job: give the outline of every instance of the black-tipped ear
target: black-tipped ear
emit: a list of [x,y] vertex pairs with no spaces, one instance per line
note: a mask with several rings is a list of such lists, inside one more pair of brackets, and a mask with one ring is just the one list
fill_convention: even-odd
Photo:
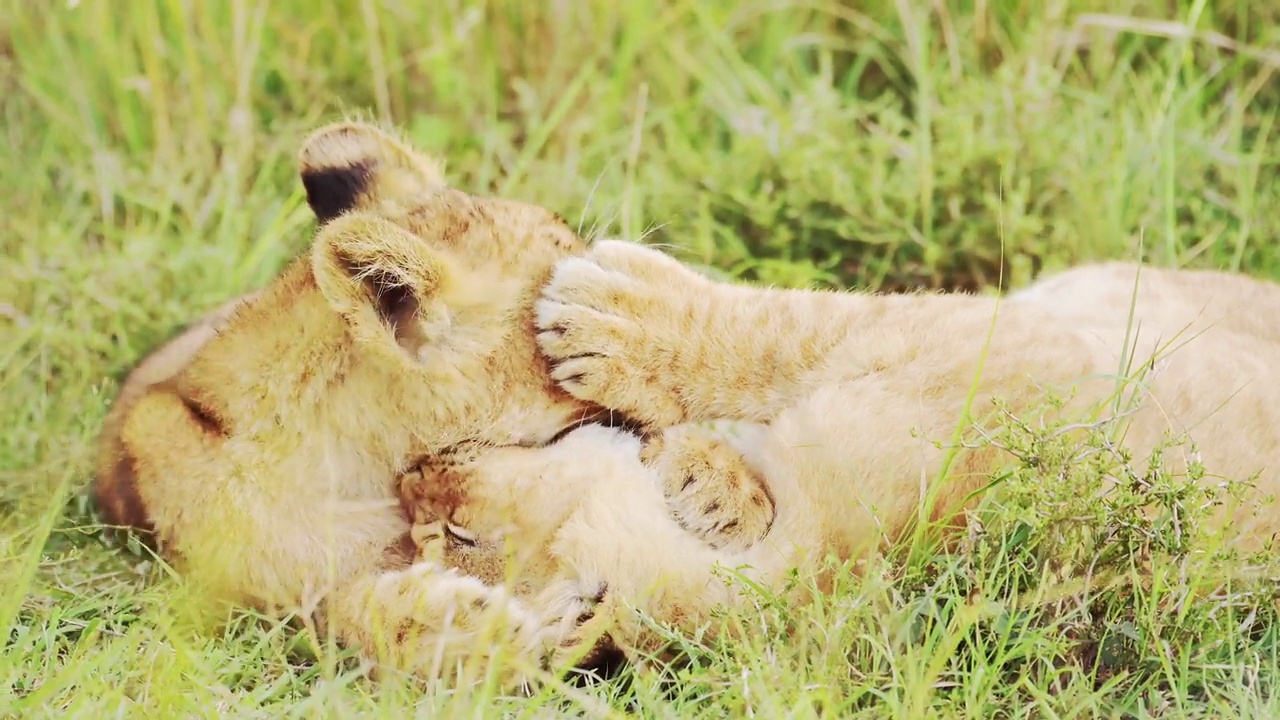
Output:
[[444,188],[444,181],[439,163],[425,156],[374,126],[360,123],[340,123],[319,128],[305,140],[299,155],[299,171],[309,204],[321,225],[353,210],[369,208],[383,200],[404,200]]
[[301,179],[305,189],[308,203],[320,223],[324,224],[344,213],[357,207],[360,199],[368,191],[374,168],[374,160],[367,160],[343,167],[304,168],[301,173]]

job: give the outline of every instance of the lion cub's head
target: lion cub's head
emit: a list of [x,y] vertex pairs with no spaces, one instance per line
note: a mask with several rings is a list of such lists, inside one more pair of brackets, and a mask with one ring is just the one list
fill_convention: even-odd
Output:
[[108,523],[155,528],[163,540],[183,536],[185,525],[199,522],[193,509],[235,490],[234,483],[281,485],[280,494],[330,487],[349,499],[387,497],[392,477],[408,458],[468,441],[507,444],[542,443],[592,411],[554,388],[533,341],[532,302],[557,260],[585,251],[586,245],[557,215],[540,207],[509,200],[480,197],[447,187],[440,165],[375,127],[345,122],[320,129],[307,138],[298,158],[301,179],[320,226],[312,246],[265,288],[154,355],[165,362],[144,362],[126,382],[104,429],[96,494]]

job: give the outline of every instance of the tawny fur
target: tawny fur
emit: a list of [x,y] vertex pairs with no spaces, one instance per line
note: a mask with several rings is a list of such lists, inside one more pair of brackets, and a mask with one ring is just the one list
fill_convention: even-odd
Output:
[[198,350],[222,328],[240,305],[254,297],[252,293],[226,303],[205,316],[152,352],[128,373],[104,421],[98,445],[98,460],[99,472],[94,488],[95,501],[101,514],[117,526],[154,531],[138,493],[131,466],[121,442],[120,432],[122,424],[140,398],[153,388],[170,380],[187,366]]
[[[394,668],[434,677],[498,653],[537,662],[551,651],[564,658],[602,630],[631,649],[651,647],[653,637],[639,632],[632,606],[679,625],[699,622],[735,596],[715,569],[738,566],[766,584],[831,552],[855,558],[893,539],[917,512],[921,481],[934,477],[942,452],[930,442],[951,437],[996,318],[974,408],[999,395],[1017,409],[1041,400],[1043,387],[1078,383],[1075,410],[1113,391],[1121,360],[1135,269],[1116,264],[1068,272],[1004,301],[960,296],[876,296],[753,289],[711,282],[652,249],[606,241],[591,250],[545,209],[475,197],[446,188],[437,164],[371,127],[343,124],[320,130],[305,144],[299,164],[310,203],[323,225],[311,249],[267,288],[161,349],[130,377],[104,431],[98,495],[108,521],[153,528],[163,550],[209,597],[271,609],[319,609],[340,638]],[[1274,491],[1276,375],[1280,334],[1264,321],[1280,303],[1275,286],[1215,273],[1172,273],[1147,268],[1141,278],[1132,366],[1141,366],[1159,343],[1179,346],[1155,360],[1155,386],[1145,390],[1126,440],[1141,454],[1168,429],[1190,429],[1212,471],[1239,478],[1257,472],[1260,493]],[[935,515],[950,511],[1000,461],[995,451],[966,453],[939,495]],[[639,419],[653,431],[644,439],[591,425],[541,447],[602,405]],[[1259,543],[1274,531],[1269,516],[1233,516],[1244,543]],[[728,419],[743,436],[725,439],[693,424]],[[559,262],[537,310],[538,339],[560,392],[535,348],[533,301]],[[397,500],[415,512],[416,538]]]
[[[490,620],[506,621],[508,646],[493,649],[536,662],[545,655],[545,623],[501,587],[427,560],[413,564],[410,527],[397,499],[396,478],[416,458],[466,444],[537,445],[585,418],[592,410],[552,385],[534,344],[532,302],[557,260],[581,254],[587,246],[561,219],[545,209],[512,201],[477,197],[447,188],[436,163],[374,127],[340,123],[320,129],[305,142],[298,162],[310,205],[322,224],[311,247],[259,293],[217,313],[143,362],[127,381],[103,431],[96,494],[106,522],[151,529],[163,553],[208,599],[276,611],[316,612],[342,642],[362,648],[389,668],[432,677],[453,672],[462,660],[487,653],[476,636]],[[456,563],[463,571],[486,572],[482,553],[478,564]]]
[[[479,536],[512,538],[524,579],[540,594],[534,606],[551,606],[607,588],[593,619],[573,633],[589,641],[593,626],[630,650],[657,650],[655,635],[642,632],[634,610],[689,628],[737,597],[717,567],[739,568],[756,581],[778,588],[790,569],[809,569],[829,554],[857,560],[895,540],[920,512],[922,491],[933,493],[932,519],[951,517],[1007,457],[993,447],[961,451],[944,485],[934,487],[952,436],[968,409],[980,425],[997,397],[1015,412],[1045,407],[1046,389],[1070,398],[1061,416],[1108,417],[1119,387],[1126,445],[1141,463],[1168,432],[1192,440],[1212,478],[1254,479],[1253,503],[1224,507],[1217,517],[1241,550],[1262,548],[1280,528],[1280,519],[1266,502],[1280,486],[1280,328],[1267,319],[1280,316],[1280,286],[1220,272],[1167,270],[1116,263],[1083,267],[1048,278],[1007,298],[930,294],[897,296],[752,288],[711,281],[652,248],[604,240],[583,256],[562,260],[538,304],[539,343],[562,387],[579,398],[625,413],[658,433],[683,438],[682,471],[665,471],[635,438],[604,428],[580,428],[547,448],[499,448],[434,477],[433,496],[419,499]],[[743,542],[739,528],[708,522],[701,527],[722,542],[704,543],[672,518],[663,494],[683,471],[712,515],[730,508],[750,513],[757,504],[740,488],[761,482],[772,496],[770,530],[760,542]],[[721,440],[705,435],[699,460],[689,444],[705,421],[731,421],[740,435]],[[724,486],[725,467],[731,453],[739,457],[737,479]],[[1170,471],[1185,472],[1188,457],[1166,453]]]

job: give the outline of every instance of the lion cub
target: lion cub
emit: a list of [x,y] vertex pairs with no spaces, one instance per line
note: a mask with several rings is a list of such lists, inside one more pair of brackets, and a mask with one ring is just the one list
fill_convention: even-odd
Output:
[[[966,414],[995,432],[986,413],[998,397],[1015,412],[1043,406],[1048,389],[1069,397],[1063,415],[1126,412],[1123,443],[1141,464],[1167,433],[1190,437],[1210,474],[1254,481],[1257,500],[1276,494],[1280,480],[1280,285],[1217,272],[1167,270],[1116,263],[1083,267],[1045,279],[1005,299],[936,293],[898,296],[753,288],[709,280],[656,250],[627,242],[602,241],[582,256],[560,260],[537,305],[538,343],[561,387],[579,399],[622,412],[695,452],[664,478],[635,439],[604,428],[583,428],[544,448],[498,448],[433,476],[433,496],[418,499],[479,536],[517,538],[538,574],[552,573],[544,597],[597,594],[600,604],[579,637],[605,632],[627,651],[655,649],[656,638],[643,630],[636,610],[688,629],[737,596],[716,568],[736,568],[755,581],[779,587],[789,569],[809,567],[829,554],[853,560],[894,541],[920,511],[923,493],[932,494],[931,518],[950,519],[1007,459],[996,446],[961,449],[943,485],[935,484],[953,433]],[[1254,503],[1219,511],[1241,548],[1261,548],[1280,528],[1280,516]],[[751,486],[767,487],[770,528],[761,540],[745,537],[728,518],[757,509]],[[713,542],[699,543],[662,509],[673,476],[682,478],[676,493],[699,498],[683,525],[700,529]],[[708,420],[730,420],[743,434],[716,440],[696,426]],[[1189,458],[1165,456],[1174,472],[1185,471]]]
[[[315,610],[340,641],[360,648],[388,668],[432,677],[451,672],[467,659],[498,651],[538,665],[554,642],[543,619],[504,588],[481,579],[433,562],[414,562],[410,526],[397,501],[396,478],[415,458],[470,444],[537,446],[590,417],[596,409],[555,388],[535,348],[532,303],[556,261],[582,254],[588,245],[558,217],[546,209],[509,200],[473,196],[447,187],[437,163],[371,125],[344,123],[319,129],[304,142],[299,161],[301,180],[320,225],[312,246],[265,288],[216,312],[145,360],[129,377],[104,426],[95,495],[107,523],[149,529],[162,553],[211,599],[281,612]],[[478,633],[493,619],[510,629],[505,645],[489,650]]]

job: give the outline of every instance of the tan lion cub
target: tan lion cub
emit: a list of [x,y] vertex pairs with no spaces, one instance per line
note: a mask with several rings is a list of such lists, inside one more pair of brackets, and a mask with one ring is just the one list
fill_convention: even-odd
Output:
[[[1258,499],[1275,495],[1280,475],[1280,286],[1217,272],[1174,271],[1116,263],[1085,267],[1046,279],[1005,299],[939,294],[896,296],[752,288],[711,281],[652,248],[603,240],[584,256],[561,260],[537,307],[538,343],[552,364],[552,376],[575,397],[626,413],[687,452],[647,459],[640,441],[611,429],[583,427],[545,449],[501,448],[434,474],[432,497],[418,498],[480,536],[516,538],[535,574],[552,576],[542,597],[599,595],[603,604],[580,637],[605,629],[625,649],[654,649],[655,638],[640,631],[633,607],[678,626],[698,623],[717,605],[735,602],[733,586],[717,578],[716,566],[739,567],[759,582],[779,584],[785,572],[827,555],[858,558],[893,540],[919,512],[922,492],[934,493],[933,518],[949,517],[1006,460],[995,447],[960,451],[945,486],[934,486],[948,442],[969,406],[980,425],[996,397],[1016,411],[1042,405],[1047,388],[1075,396],[1062,412],[1109,411],[1107,401],[1124,395],[1118,407],[1130,412],[1123,440],[1141,462],[1167,432],[1190,436],[1211,474],[1240,479],[1254,477]],[[1280,530],[1280,519],[1268,507],[1224,508],[1241,547],[1258,548]],[[756,509],[752,487],[767,486],[775,512],[764,539],[746,538],[727,518]],[[697,524],[712,544],[696,542],[664,511],[664,493],[689,501],[686,512],[720,519]],[[745,435],[718,440],[689,422],[734,420]],[[1187,458],[1167,458],[1177,471]],[[676,471],[662,463],[678,457]]]
[[[588,245],[558,217],[546,209],[509,200],[473,196],[447,187],[437,163],[370,125],[343,123],[319,129],[304,142],[299,159],[301,181],[321,226],[311,247],[264,289],[216,312],[145,360],[128,378],[104,426],[95,495],[107,523],[151,529],[165,557],[211,599],[281,611],[318,609],[340,640],[393,668],[432,677],[450,673],[470,657],[499,651],[537,664],[555,639],[543,631],[547,621],[501,587],[429,562],[411,564],[410,528],[397,500],[395,480],[412,459],[462,445],[538,445],[589,417],[594,409],[554,387],[535,348],[532,303],[556,261],[583,253]],[[508,644],[494,651],[478,634],[495,618],[509,629]],[[482,557],[461,570],[494,573]]]

